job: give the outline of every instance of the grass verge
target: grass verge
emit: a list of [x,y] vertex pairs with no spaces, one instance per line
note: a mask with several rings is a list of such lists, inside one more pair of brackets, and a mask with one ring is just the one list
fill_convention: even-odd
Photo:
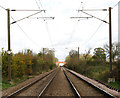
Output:
[[115,88],[120,89],[120,82],[118,81],[114,81],[116,82],[111,82],[107,85],[109,85]]
[[3,80],[1,86],[2,84],[2,90],[4,90],[12,87],[28,79],[28,77],[23,77],[21,78],[16,78],[10,81],[12,82],[10,82],[6,79]]

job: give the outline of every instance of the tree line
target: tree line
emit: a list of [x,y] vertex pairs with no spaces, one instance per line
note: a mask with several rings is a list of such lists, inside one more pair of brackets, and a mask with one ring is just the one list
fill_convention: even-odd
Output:
[[[43,48],[41,52],[40,50],[40,52],[36,54],[37,53],[33,53],[33,51],[29,49],[27,49],[17,53],[13,53],[12,51],[11,56],[11,75],[13,79],[17,77],[18,78],[20,78],[26,76],[39,74],[45,71],[52,70],[50,69],[56,68],[55,62],[59,60],[55,57],[54,51],[53,49]],[[5,79],[8,77],[8,55],[7,51],[2,48],[1,54],[2,58],[2,78]]]
[[[91,69],[93,72],[95,69],[94,70],[95,66],[103,66],[101,67],[104,68],[107,66],[107,69],[109,69],[109,47],[106,43],[103,47],[102,49],[102,47],[98,47],[94,49],[93,54],[91,54],[91,48],[86,51],[84,52],[86,53],[80,54],[79,53],[80,57],[79,55],[78,57],[78,51],[74,50],[71,50],[65,60],[68,63],[65,66],[71,69],[83,74],[90,73]],[[117,80],[118,79],[120,82],[120,76],[119,78],[120,71],[120,67],[118,63],[118,45],[115,45],[113,42],[112,47],[112,59],[113,69],[115,73],[118,76],[115,76]],[[104,70],[103,68],[103,72],[101,71],[101,73],[107,73],[108,73],[108,71],[104,72]],[[95,70],[98,71],[101,69],[97,69],[99,70]],[[95,67],[97,68],[99,67]],[[119,71],[119,75],[118,73]],[[99,72],[98,74],[100,74]]]

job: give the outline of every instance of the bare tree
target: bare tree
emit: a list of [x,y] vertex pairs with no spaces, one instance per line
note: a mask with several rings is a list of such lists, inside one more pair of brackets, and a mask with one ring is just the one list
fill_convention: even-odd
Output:
[[83,54],[83,55],[85,59],[85,61],[90,54],[91,50],[91,48],[89,48],[87,52],[87,50],[84,51],[87,53]]

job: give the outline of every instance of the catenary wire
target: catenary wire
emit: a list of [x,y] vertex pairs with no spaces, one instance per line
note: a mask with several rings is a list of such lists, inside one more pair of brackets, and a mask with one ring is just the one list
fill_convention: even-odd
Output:
[[[92,38],[98,31],[103,24],[103,22],[101,22],[97,29],[95,31],[91,36],[83,45],[87,45]],[[112,8],[116,7],[118,4],[120,2],[117,2],[117,4],[115,4]],[[105,20],[108,16],[110,14],[106,14],[108,15],[103,19]]]
[[41,12],[37,12],[35,13],[23,18],[13,22],[10,24],[13,24],[20,21],[30,17],[34,15],[39,14]]
[[[48,34],[51,45],[53,47],[52,39],[51,38],[49,30],[47,20],[46,22],[44,17],[43,20],[44,18],[46,30]],[[40,0],[39,1],[39,4],[38,3],[37,0],[35,0],[36,3],[39,9],[40,9],[40,6],[38,5],[40,4],[42,8],[43,9],[44,9]],[[43,17],[42,12],[41,15]]]
[[[37,6],[39,10],[41,9],[37,1],[38,0],[35,0]],[[41,15],[43,18],[42,12]],[[42,19],[45,21],[45,18]]]
[[[68,44],[71,43],[73,35],[75,32],[77,26],[80,21],[80,18],[75,24],[72,31],[70,35],[70,37],[68,41]],[[82,3],[84,2],[81,2],[79,9],[82,7],[83,10],[84,8],[85,2],[83,6]],[[78,18],[79,13],[78,11],[77,16]],[[82,13],[79,15],[82,16]]]
[[47,21],[46,24],[45,24],[48,35],[49,39],[51,43],[52,48],[53,46],[52,39],[51,38],[48,26],[48,25]]
[[40,6],[41,4],[42,9],[44,9],[42,4],[40,0],[39,1]]
[[[22,28],[18,23],[16,23],[17,25],[20,29],[26,36],[27,38],[39,48],[40,48],[38,44],[34,41],[31,39],[32,38],[28,36],[28,35]],[[16,20],[11,16],[11,17],[13,20],[14,21]]]
[[3,10],[7,10],[2,6],[0,4],[0,8],[5,9]]
[[[49,37],[50,43],[51,41],[51,46],[53,47],[52,39],[50,34],[48,26],[48,22],[45,22],[46,29]],[[42,0],[38,0],[40,5],[41,5],[42,9],[44,9],[42,4],[41,1]]]
[[[72,32],[71,31],[70,36],[66,44],[64,41],[65,46],[66,45],[69,45],[72,39],[73,35],[73,34],[75,31],[76,27],[78,24],[80,20],[80,19],[74,23],[74,26]],[[61,41],[56,43],[52,46],[59,46],[64,44],[62,43],[61,45]],[[83,6],[82,3],[83,3],[82,1],[79,7],[80,10],[81,6],[83,10],[85,4],[85,2]],[[80,13],[77,13],[77,17],[79,14]],[[82,14],[81,12],[80,17]],[[63,41],[63,40],[62,39],[62,41]]]
[[37,1],[38,0],[35,0],[36,4],[40,11],[40,7]]
[[115,8],[118,4],[120,2],[118,2],[111,8]]
[[[103,24],[103,22],[101,22],[97,29],[95,31],[90,37],[83,45],[87,45],[95,34],[97,33],[100,28]],[[108,16],[109,15],[108,13],[104,19],[105,20]]]

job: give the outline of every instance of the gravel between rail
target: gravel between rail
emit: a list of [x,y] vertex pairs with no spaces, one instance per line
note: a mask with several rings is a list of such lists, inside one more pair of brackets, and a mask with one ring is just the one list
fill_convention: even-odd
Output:
[[71,96],[69,97],[75,96],[75,95],[70,85],[65,76],[63,72],[63,71],[62,67],[55,77],[51,83],[48,87],[43,95],[44,96]]

